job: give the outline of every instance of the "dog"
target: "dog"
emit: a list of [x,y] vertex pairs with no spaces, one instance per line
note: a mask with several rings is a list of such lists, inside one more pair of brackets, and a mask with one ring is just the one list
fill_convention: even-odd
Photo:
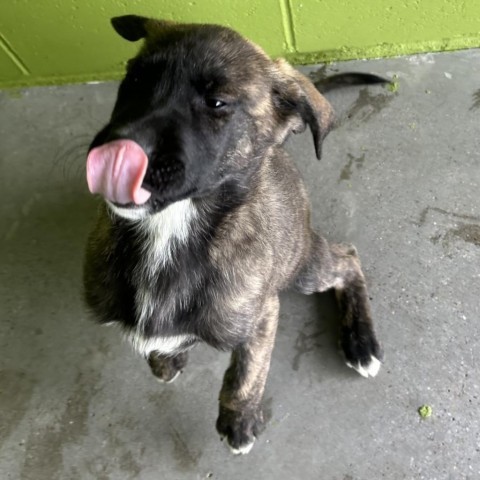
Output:
[[112,18],[113,29],[126,41],[144,40],[138,55],[128,62],[126,75],[120,85],[110,121],[92,140],[87,159],[87,179],[90,191],[104,196],[97,220],[87,242],[84,271],[84,289],[86,304],[101,324],[118,324],[135,349],[146,358],[154,375],[162,382],[172,382],[187,364],[188,351],[199,342],[233,353],[220,391],[217,430],[235,454],[248,454],[264,424],[261,404],[279,317],[279,293],[290,286],[306,295],[334,289],[341,312],[340,345],[347,364],[365,377],[375,377],[382,363],[382,350],[374,331],[366,286],[356,249],[351,245],[331,244],[311,229],[308,195],[296,167],[282,147],[288,136],[311,128],[317,158],[321,156],[322,142],[334,123],[333,107],[305,76],[281,59],[272,61],[262,49],[225,26],[182,24],[131,15]]

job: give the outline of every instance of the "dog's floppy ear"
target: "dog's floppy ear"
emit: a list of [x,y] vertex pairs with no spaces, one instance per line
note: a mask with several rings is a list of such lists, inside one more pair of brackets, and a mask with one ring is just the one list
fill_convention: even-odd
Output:
[[273,95],[276,109],[285,126],[284,138],[291,132],[296,133],[303,132],[308,124],[313,136],[317,158],[321,159],[321,149],[323,140],[332,127],[334,118],[333,108],[323,95],[318,91],[310,80],[294,68],[283,59],[277,59],[275,63],[276,70]]
[[174,25],[174,22],[163,20],[158,20],[136,15],[123,15],[125,16],[114,17],[111,19],[111,23],[116,32],[122,37],[127,40],[134,42],[146,37],[150,36],[153,32],[164,29],[166,27]]

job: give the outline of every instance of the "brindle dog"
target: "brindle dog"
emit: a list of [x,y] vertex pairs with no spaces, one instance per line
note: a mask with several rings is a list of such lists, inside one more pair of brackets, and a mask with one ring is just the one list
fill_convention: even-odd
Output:
[[319,159],[323,139],[333,125],[332,107],[308,79],[283,60],[273,61],[258,47],[230,29],[213,25],[187,25],[129,15],[112,19],[113,28],[128,41],[145,40],[139,54],[129,62],[110,121],[92,141],[87,162],[87,177],[91,193],[100,193],[105,199],[87,245],[84,279],[86,302],[101,323],[119,324],[136,349],[146,357],[154,375],[161,381],[171,382],[186,365],[188,350],[200,341],[233,352],[220,394],[217,430],[228,442],[234,453],[248,453],[263,424],[261,403],[277,327],[280,291],[290,286],[305,294],[335,289],[342,316],[340,344],[348,365],[366,377],[378,374],[382,353],[373,328],[366,286],[355,247],[340,244],[330,245],[311,229],[309,200],[298,171],[282,147],[288,135],[310,127]]

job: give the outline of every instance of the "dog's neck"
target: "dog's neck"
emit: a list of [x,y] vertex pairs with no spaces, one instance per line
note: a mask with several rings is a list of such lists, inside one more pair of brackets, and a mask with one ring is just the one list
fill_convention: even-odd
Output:
[[174,203],[159,212],[153,214],[148,211],[148,207],[126,208],[117,206],[107,201],[109,207],[112,219],[117,224],[124,224],[127,228],[137,230],[139,234],[145,238],[146,242],[144,249],[156,258],[151,263],[157,267],[168,262],[172,256],[172,245],[175,243],[180,244],[184,244],[188,239],[193,223],[198,216],[198,210],[191,199],[186,199]]
[[158,212],[152,214],[148,206],[141,206],[132,208],[122,207],[107,201],[109,215],[116,228],[121,230],[126,229],[136,233],[135,237],[144,239],[143,249],[150,258],[149,263],[154,271],[161,266],[165,266],[172,261],[176,246],[186,245],[191,238],[198,248],[199,243],[208,242],[218,225],[226,215],[245,202],[248,189],[244,189],[235,182],[226,182],[219,189],[210,195],[196,199],[189,198],[175,202]]

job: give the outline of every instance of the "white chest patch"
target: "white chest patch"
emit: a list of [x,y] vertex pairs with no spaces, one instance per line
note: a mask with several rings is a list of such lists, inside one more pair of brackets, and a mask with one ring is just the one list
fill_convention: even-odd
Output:
[[142,262],[146,270],[150,277],[156,274],[159,268],[172,260],[172,249],[174,242],[183,243],[187,241],[191,227],[191,223],[197,215],[197,211],[189,198],[175,203],[171,205],[164,210],[156,214],[145,217],[138,224],[139,229],[145,234],[146,240],[143,248],[144,254],[142,257]]
[[[132,209],[120,208],[109,204],[114,214],[131,221],[145,240],[142,246],[142,254],[135,270],[133,281],[136,287],[135,306],[137,317],[137,334],[142,335],[144,323],[151,317],[155,308],[154,290],[152,289],[160,269],[169,263],[173,261],[173,248],[175,244],[184,244],[188,240],[192,223],[197,215],[197,211],[190,198],[175,203],[158,213],[151,215],[143,208]],[[140,350],[145,350],[145,348],[136,348]]]
[[175,203],[169,206],[164,210],[155,214],[149,214],[147,209],[143,207],[135,208],[124,208],[116,206],[109,202],[107,202],[110,208],[114,214],[132,222],[145,236],[146,240],[143,247],[144,253],[144,263],[151,263],[154,271],[158,270],[158,267],[171,260],[172,247],[174,240],[184,244],[188,237],[192,220],[197,216],[197,211],[190,199],[186,199]]

